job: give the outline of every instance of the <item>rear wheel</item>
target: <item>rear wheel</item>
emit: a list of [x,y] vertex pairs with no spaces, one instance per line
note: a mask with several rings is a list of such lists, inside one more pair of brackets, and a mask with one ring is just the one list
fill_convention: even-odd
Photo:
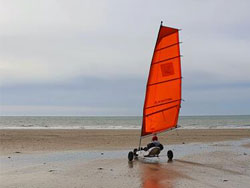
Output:
[[171,161],[173,158],[173,154],[172,150],[169,150],[167,153],[168,159]]
[[133,160],[134,156],[133,152],[131,150],[128,154],[128,160],[131,161]]

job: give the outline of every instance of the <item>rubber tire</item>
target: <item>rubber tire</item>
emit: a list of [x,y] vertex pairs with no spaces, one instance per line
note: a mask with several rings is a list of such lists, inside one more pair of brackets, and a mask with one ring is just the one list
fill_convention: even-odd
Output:
[[172,150],[168,150],[167,155],[169,160],[171,161],[173,158],[173,154]]
[[131,150],[128,154],[128,160],[131,161],[133,160],[134,156],[133,152]]

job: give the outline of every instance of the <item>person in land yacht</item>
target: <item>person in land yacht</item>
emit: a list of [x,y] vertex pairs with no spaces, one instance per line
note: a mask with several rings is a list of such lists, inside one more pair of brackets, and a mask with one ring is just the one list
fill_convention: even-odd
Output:
[[155,134],[152,138],[152,139],[151,143],[147,144],[147,147],[144,148],[145,152],[146,151],[153,147],[159,147],[161,151],[162,150],[163,150],[164,147],[163,146],[158,140],[158,138]]

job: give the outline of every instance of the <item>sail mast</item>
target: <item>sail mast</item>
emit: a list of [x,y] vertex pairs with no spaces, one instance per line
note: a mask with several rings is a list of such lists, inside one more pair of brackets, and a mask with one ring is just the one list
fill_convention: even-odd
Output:
[[[145,112],[144,108],[145,110],[145,103],[147,92],[146,92],[144,101],[143,114],[142,124],[141,129],[141,133],[139,143],[139,147],[138,147],[140,151],[141,143],[142,135],[143,127],[143,123],[144,119],[143,121],[145,113]],[[158,39],[159,39],[159,35],[163,22],[164,21],[161,21],[160,26],[158,32],[156,43],[157,43]],[[151,62],[153,61],[154,55],[155,54],[153,54]],[[152,64],[150,66],[149,73],[148,76],[150,74],[150,71]],[[149,78],[150,77],[148,77],[147,84],[148,86]],[[156,46],[155,44],[154,51],[155,51]]]

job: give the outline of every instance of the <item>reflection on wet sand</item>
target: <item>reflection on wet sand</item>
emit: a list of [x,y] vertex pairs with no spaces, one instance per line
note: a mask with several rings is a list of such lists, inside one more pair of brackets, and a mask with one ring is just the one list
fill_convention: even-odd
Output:
[[174,170],[173,169],[171,164],[169,163],[145,163],[137,161],[140,163],[141,176],[142,186],[144,188],[153,188],[151,187],[158,188],[172,188],[173,186],[173,180],[181,176],[180,175],[180,174]]

